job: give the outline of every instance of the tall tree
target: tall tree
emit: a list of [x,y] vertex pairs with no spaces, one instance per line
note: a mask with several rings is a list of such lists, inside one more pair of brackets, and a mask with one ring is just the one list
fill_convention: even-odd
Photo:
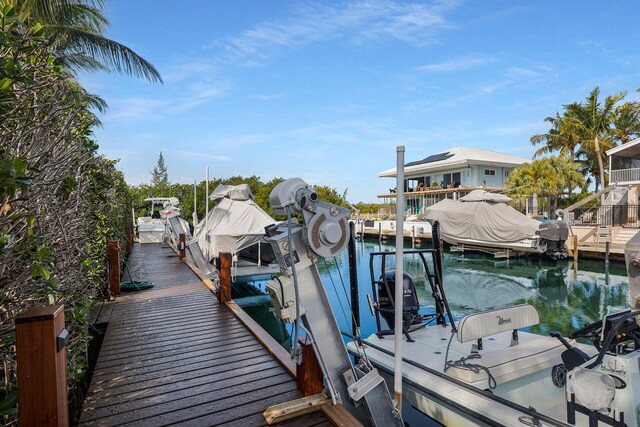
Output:
[[626,92],[622,92],[605,98],[603,103],[599,98],[600,92],[599,87],[595,87],[587,97],[584,103],[575,103],[567,106],[567,112],[569,116],[565,121],[564,125],[578,133],[583,135],[581,144],[584,149],[588,151],[593,151],[598,164],[598,175],[600,188],[605,188],[605,183],[604,170],[602,158],[603,150],[609,149],[615,146],[613,139],[613,127],[615,123],[616,113],[616,105],[626,96]]
[[549,161],[546,159],[536,160],[531,163],[525,163],[522,167],[514,169],[509,175],[506,185],[511,193],[526,194],[532,194],[532,210],[537,216],[538,210],[538,195],[543,193],[549,189],[555,187],[557,178],[556,174]]
[[104,15],[106,0],[0,0],[0,7],[17,1],[21,3],[21,13],[24,19],[28,18],[43,25],[43,36],[53,50],[58,63],[73,71],[113,71],[142,78],[155,82],[162,82],[161,76],[153,65],[126,46],[108,38],[104,35],[110,24]]
[[162,152],[160,152],[156,167],[154,167],[152,174],[152,185],[155,191],[159,192],[158,196],[166,196],[165,192],[169,190],[169,182],[167,169],[165,163]]

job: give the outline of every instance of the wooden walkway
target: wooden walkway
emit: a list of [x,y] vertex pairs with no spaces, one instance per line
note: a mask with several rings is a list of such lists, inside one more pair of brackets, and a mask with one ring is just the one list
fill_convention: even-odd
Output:
[[[80,420],[80,425],[113,426],[117,425],[160,426],[177,424],[188,426],[236,425],[241,426],[264,425],[263,412],[267,407],[302,397],[296,389],[296,381],[231,312],[226,306],[220,305],[213,295],[169,247],[153,244],[136,244],[128,261],[135,279],[153,281],[155,288],[121,296],[115,303]],[[282,424],[294,426],[325,426],[332,425],[322,413],[316,412]]]

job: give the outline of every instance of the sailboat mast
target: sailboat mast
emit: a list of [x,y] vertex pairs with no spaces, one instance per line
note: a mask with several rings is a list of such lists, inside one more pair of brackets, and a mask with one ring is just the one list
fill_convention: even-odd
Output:
[[402,395],[402,359],[403,303],[403,250],[404,236],[403,232],[405,203],[404,196],[404,164],[405,146],[397,146],[397,162],[396,205],[396,257],[395,280],[395,293],[394,297],[395,305],[395,315],[394,322],[395,340],[394,381],[394,395],[397,410],[401,413]]

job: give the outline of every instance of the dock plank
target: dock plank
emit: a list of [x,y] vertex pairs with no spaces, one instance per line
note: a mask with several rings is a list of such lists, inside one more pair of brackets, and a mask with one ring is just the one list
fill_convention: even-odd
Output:
[[[196,274],[178,258],[170,247],[157,244],[136,244],[128,261],[129,270],[125,270],[124,280],[151,280],[155,287],[140,292],[126,293],[109,305],[109,323],[84,405],[79,424],[85,426],[112,426],[119,425],[158,426],[171,424],[186,425],[266,425],[262,414],[269,406],[301,397],[288,366],[283,367],[273,355],[246,327],[246,321],[240,321],[229,308],[219,303]],[[286,424],[310,427],[330,425],[323,413],[312,413]]]

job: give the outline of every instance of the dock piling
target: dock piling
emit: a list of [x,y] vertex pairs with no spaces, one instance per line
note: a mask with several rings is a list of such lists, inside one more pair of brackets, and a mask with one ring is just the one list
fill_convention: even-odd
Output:
[[186,255],[185,252],[185,245],[186,247],[185,240],[185,235],[184,233],[180,233],[179,236],[179,257],[182,259],[184,259]]
[[302,363],[296,365],[296,381],[298,390],[306,397],[321,393],[323,389],[323,378],[322,371],[308,336],[306,336],[300,340],[300,345],[302,349]]
[[119,247],[119,243],[116,239],[108,242],[108,260],[109,282],[109,287],[110,295],[113,297],[120,295],[120,270]]
[[219,300],[220,304],[224,304],[232,300],[231,291],[231,286],[232,282],[231,277],[231,271],[232,255],[227,252],[222,252],[219,254],[220,264],[220,291]]
[[15,318],[16,339],[16,350],[19,403],[19,417],[21,426],[69,426],[65,346],[67,342],[68,334],[65,328],[63,305],[32,308]]

